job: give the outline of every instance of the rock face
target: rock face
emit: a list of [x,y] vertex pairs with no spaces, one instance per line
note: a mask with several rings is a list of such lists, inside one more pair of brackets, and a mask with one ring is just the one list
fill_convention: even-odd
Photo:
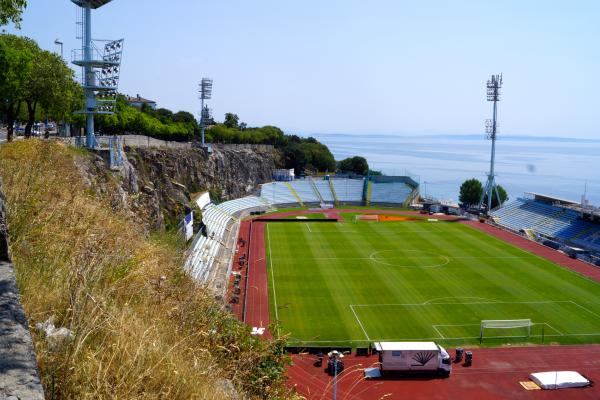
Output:
[[213,151],[210,155],[205,149],[193,148],[156,148],[126,147],[126,160],[124,166],[120,169],[118,187],[110,187],[111,173],[107,171],[106,162],[99,155],[94,159],[79,163],[82,170],[90,182],[90,188],[112,195],[114,206],[129,210],[152,230],[176,225],[183,216],[186,208],[191,205],[191,195],[196,192],[209,191],[213,200],[220,201],[241,197],[252,193],[260,184],[271,180],[273,170],[281,165],[281,154],[271,146],[261,145],[213,145]]
[[20,302],[19,294],[16,284],[13,266],[10,262],[6,224],[6,216],[1,181],[0,183],[0,399],[8,398],[21,399],[44,399],[43,389],[39,377],[34,349],[28,327],[27,319]]

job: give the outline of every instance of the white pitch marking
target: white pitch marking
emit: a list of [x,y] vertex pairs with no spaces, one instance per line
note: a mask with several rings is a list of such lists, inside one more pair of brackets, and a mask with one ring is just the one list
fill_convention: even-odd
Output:
[[356,319],[364,334],[367,340],[370,341],[370,339],[363,325],[357,315],[352,305],[349,305]]
[[307,227],[310,233],[311,232],[312,234],[312,231],[310,225],[311,224],[305,224]]
[[277,301],[276,297],[275,284],[273,269],[273,260],[271,246],[269,224],[267,224],[267,237],[269,244],[269,250],[271,273],[273,289],[273,297],[275,312],[276,319],[277,323],[279,321],[278,314]]
[[432,326],[436,332],[440,337],[440,338],[444,339],[445,338],[443,334],[438,330],[436,325],[432,325]]

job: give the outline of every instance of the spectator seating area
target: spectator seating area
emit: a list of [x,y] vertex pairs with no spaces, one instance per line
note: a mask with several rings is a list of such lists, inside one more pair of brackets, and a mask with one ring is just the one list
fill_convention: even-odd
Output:
[[329,185],[329,181],[321,179],[314,179],[313,182],[316,188],[319,192],[321,196],[323,201],[327,203],[332,203],[335,201],[334,196]]
[[[343,203],[363,203],[364,179],[336,178],[332,177],[331,182],[335,195],[331,189],[330,182],[324,179],[312,178],[301,179],[289,182],[277,182],[263,184],[261,188],[261,197],[272,204],[298,204],[298,197],[302,203],[318,203],[322,202],[331,203],[337,200]],[[372,182],[370,203],[404,204],[413,191],[413,187],[405,182]]]
[[573,244],[598,251],[600,251],[600,225],[582,220],[578,212],[568,209],[529,199],[520,198],[491,212],[491,215],[496,223],[504,227],[517,231],[530,229],[539,234],[558,239],[568,244]]
[[272,204],[297,204],[298,200],[290,190],[286,182],[270,182],[262,185],[260,194],[262,198]]
[[303,203],[320,203],[321,201],[319,194],[315,192],[315,190],[309,178],[309,179],[306,179],[291,181],[290,184]]
[[192,277],[198,281],[206,284],[214,267],[215,260],[219,253],[221,246],[225,246],[226,233],[230,232],[236,219],[243,211],[258,208],[265,208],[271,205],[260,197],[254,196],[248,196],[243,198],[225,202],[218,205],[213,204],[209,204],[202,210],[202,219],[207,228],[206,230],[207,236],[198,233],[195,238],[190,251],[187,262],[187,267]]
[[372,185],[370,201],[372,203],[396,203],[403,204],[406,200],[413,190],[412,188],[403,182],[381,182],[375,183],[375,181]]
[[363,196],[364,180],[360,179],[347,179],[345,178],[337,179],[333,178],[331,182],[332,182],[338,201],[343,202],[363,202]]

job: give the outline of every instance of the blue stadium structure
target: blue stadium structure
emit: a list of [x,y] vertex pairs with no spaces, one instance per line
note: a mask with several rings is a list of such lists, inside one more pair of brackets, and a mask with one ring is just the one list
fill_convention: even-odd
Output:
[[341,178],[333,177],[315,178],[311,177],[287,182],[273,182],[262,185],[260,193],[261,197],[272,204],[283,205],[333,203],[340,204],[369,204],[367,203],[398,205],[405,205],[418,194],[418,183],[408,177],[397,177],[376,176],[365,178]]
[[538,194],[529,193],[527,197],[520,198],[504,205],[490,213],[493,222],[507,229],[527,234],[532,238],[536,238],[543,242],[549,239],[558,243],[565,249],[576,247],[592,253],[600,253],[600,225],[598,216],[595,211],[584,209],[577,203]]

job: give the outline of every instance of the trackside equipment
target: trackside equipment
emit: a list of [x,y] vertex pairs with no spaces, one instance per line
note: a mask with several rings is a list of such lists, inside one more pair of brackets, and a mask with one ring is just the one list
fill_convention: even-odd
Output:
[[434,372],[444,376],[449,376],[452,368],[451,363],[451,358],[444,348],[433,342],[375,342],[374,347],[379,353],[380,372],[394,371],[403,372]]

